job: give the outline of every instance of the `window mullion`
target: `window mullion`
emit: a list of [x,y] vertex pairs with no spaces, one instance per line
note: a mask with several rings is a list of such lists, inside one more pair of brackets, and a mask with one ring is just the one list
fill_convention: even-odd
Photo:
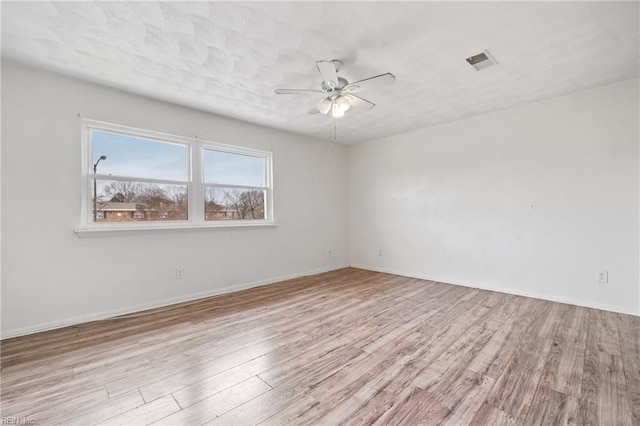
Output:
[[237,189],[258,190],[265,190],[268,188],[265,186],[259,186],[241,185],[223,184],[203,183],[203,186],[206,187],[222,188]]
[[169,180],[149,178],[134,177],[126,176],[112,175],[96,174],[90,173],[89,175],[91,179],[95,178],[99,180],[120,181],[134,182],[149,183],[164,184],[177,185],[184,185],[188,184],[188,181],[178,180]]
[[191,181],[189,197],[190,220],[194,223],[200,224],[204,222],[204,193],[202,181],[203,181],[202,154],[202,145],[199,141],[191,145],[191,153],[190,157],[191,161]]

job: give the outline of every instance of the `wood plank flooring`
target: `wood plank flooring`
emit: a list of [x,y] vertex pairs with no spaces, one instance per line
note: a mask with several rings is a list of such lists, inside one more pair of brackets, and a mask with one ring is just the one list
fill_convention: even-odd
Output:
[[2,341],[0,362],[2,369],[1,416],[39,425],[141,424],[210,425],[354,424],[402,425],[640,425],[640,318],[568,305],[350,268],[124,317],[92,323]]

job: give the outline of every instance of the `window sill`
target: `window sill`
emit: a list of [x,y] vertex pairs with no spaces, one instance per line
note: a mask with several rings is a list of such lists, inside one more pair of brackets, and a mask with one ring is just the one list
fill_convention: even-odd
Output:
[[223,223],[196,225],[152,226],[154,227],[128,227],[110,228],[102,227],[78,228],[73,231],[81,238],[92,238],[118,236],[139,235],[157,233],[164,233],[189,232],[206,230],[225,229],[239,229],[274,228],[278,225],[272,222],[248,223],[242,223],[235,222],[231,223]]

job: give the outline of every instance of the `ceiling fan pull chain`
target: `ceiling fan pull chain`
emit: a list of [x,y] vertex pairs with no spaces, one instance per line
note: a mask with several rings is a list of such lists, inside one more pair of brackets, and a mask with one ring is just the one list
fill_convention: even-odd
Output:
[[[329,114],[330,118],[330,132],[329,145],[333,147],[333,144],[336,140],[336,129],[335,118],[333,114]],[[332,101],[332,109],[333,107],[334,101]]]

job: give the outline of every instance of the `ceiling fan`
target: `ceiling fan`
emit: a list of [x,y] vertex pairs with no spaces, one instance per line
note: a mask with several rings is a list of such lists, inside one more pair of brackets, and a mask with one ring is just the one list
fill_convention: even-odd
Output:
[[343,64],[340,60],[321,60],[316,62],[317,67],[323,79],[319,89],[276,89],[275,94],[293,94],[320,93],[324,96],[308,114],[321,113],[330,116],[330,144],[336,141],[336,132],[335,119],[344,116],[345,112],[352,108],[356,109],[369,110],[373,108],[375,104],[355,94],[362,91],[391,84],[395,81],[395,76],[390,73],[386,73],[350,83],[344,78],[337,75]]

